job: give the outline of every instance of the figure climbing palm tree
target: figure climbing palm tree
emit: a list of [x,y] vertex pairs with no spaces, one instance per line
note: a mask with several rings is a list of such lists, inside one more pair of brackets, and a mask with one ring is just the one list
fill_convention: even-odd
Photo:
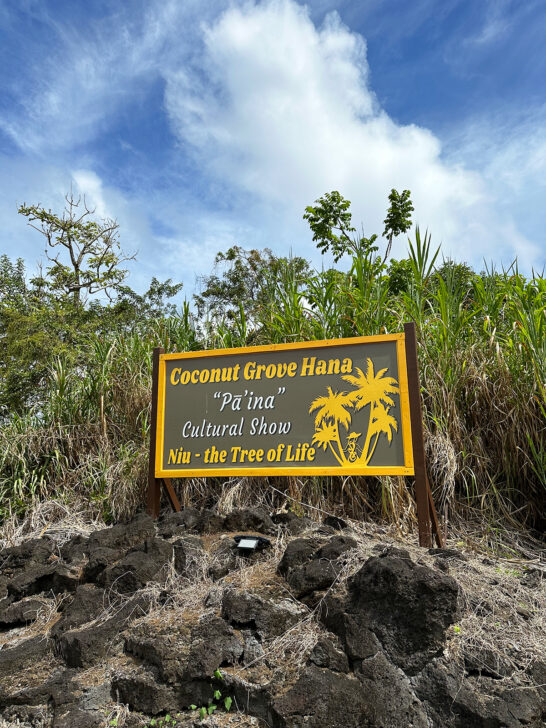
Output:
[[[389,408],[394,405],[394,401],[390,395],[400,393],[395,378],[385,376],[388,368],[383,369],[375,374],[372,360],[368,357],[366,374],[356,366],[357,376],[345,374],[342,378],[354,386],[357,390],[347,395],[357,412],[370,404],[370,413],[366,439],[358,462],[367,465],[371,459],[381,432],[388,432],[384,429],[377,431],[378,421],[386,427],[387,417],[394,422],[394,429],[397,430],[397,424],[393,417],[388,414]],[[388,433],[388,438],[391,443],[392,434],[389,426]],[[376,438],[370,450],[371,438],[375,434]]]

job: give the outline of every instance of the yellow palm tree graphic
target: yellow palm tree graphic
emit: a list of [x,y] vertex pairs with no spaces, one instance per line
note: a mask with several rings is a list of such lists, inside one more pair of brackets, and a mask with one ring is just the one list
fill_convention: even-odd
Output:
[[[390,445],[392,441],[393,431],[398,432],[398,421],[388,412],[395,403],[390,395],[399,393],[396,379],[385,375],[389,368],[382,369],[375,374],[373,361],[368,357],[366,373],[356,366],[357,375],[345,375],[341,378],[355,387],[355,391],[349,393],[343,392],[334,392],[328,386],[328,395],[316,398],[311,404],[309,413],[318,410],[315,419],[315,432],[312,442],[325,450],[329,446],[340,465],[367,466],[373,455],[381,435],[385,434]],[[357,413],[370,404],[370,412],[364,445],[359,457],[355,458],[356,448],[356,439],[361,435],[355,432],[354,442],[350,443],[352,450],[349,458],[341,443],[339,429],[340,423],[348,430],[351,419],[350,409]]]
[[[339,425],[342,424],[347,430],[351,421],[351,414],[345,409],[353,404],[345,392],[334,392],[328,387],[328,395],[316,398],[311,404],[309,413],[318,410],[315,419],[315,434],[312,441],[324,447],[329,445],[332,452],[340,464],[344,465],[348,462],[341,444],[339,434]],[[337,445],[338,452],[334,451],[333,442]]]
[[[384,376],[388,369],[384,368],[375,374],[373,361],[368,357],[366,374],[357,366],[358,376],[346,375],[342,377],[357,389],[349,395],[353,400],[356,412],[370,404],[370,415],[366,439],[358,462],[367,465],[372,456],[378,441],[379,436],[384,430],[377,432],[375,428],[374,417],[377,413],[381,422],[383,416],[378,408],[383,407],[385,415],[396,422],[388,413],[388,409],[394,405],[394,401],[390,395],[400,393],[395,378]],[[388,429],[388,442],[392,442],[392,431]],[[376,437],[372,447],[370,449],[371,439],[375,433]]]
[[392,377],[385,377],[384,375],[388,370],[387,368],[380,370],[376,375],[374,372],[374,366],[372,361],[369,357],[367,360],[367,371],[365,375],[361,369],[356,367],[359,376],[345,375],[342,378],[350,383],[357,388],[355,392],[352,392],[349,396],[355,404],[355,409],[358,411],[368,404],[378,403],[381,401],[390,406],[394,405],[394,400],[388,395],[399,393],[396,380]]
[[[398,431],[398,423],[396,419],[387,412],[389,408],[382,404],[379,404],[372,407],[371,419],[364,448],[363,453],[367,453],[365,463],[367,465],[371,459],[375,450],[380,434],[386,434],[390,444],[392,441],[392,430]],[[371,449],[369,447],[370,439],[375,434],[375,440]]]

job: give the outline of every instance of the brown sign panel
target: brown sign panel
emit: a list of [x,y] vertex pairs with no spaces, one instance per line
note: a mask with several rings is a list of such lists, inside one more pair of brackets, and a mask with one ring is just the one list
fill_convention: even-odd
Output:
[[413,463],[404,334],[389,335],[176,354],[161,354],[159,364],[155,476],[159,478],[234,475],[413,474]]

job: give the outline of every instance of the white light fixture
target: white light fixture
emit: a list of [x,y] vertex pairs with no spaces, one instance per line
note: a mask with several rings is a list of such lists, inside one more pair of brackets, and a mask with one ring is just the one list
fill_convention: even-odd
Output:
[[270,540],[262,536],[242,535],[234,536],[238,552],[242,555],[249,555],[254,552],[263,550],[271,545]]
[[258,538],[242,538],[237,545],[239,549],[252,550],[256,550],[258,543]]

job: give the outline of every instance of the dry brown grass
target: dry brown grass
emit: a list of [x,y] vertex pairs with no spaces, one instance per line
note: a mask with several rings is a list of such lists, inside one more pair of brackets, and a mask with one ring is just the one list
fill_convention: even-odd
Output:
[[[449,630],[447,653],[452,659],[462,663],[464,655],[475,654],[479,660],[480,650],[486,649],[509,671],[515,671],[523,677],[526,670],[546,653],[546,587],[544,557],[541,545],[517,531],[472,527],[462,521],[453,526],[446,547],[457,549],[465,559],[451,558],[443,562],[461,587],[461,617],[456,627]],[[147,595],[150,605],[145,614],[135,614],[133,624],[153,627],[184,623],[190,628],[204,613],[217,612],[221,602],[221,592],[227,586],[276,600],[293,598],[287,584],[277,573],[278,563],[291,537],[279,529],[278,538],[273,538],[271,548],[255,556],[253,560],[239,558],[234,569],[223,579],[212,581],[209,568],[215,563],[215,552],[223,537],[215,534],[203,538],[205,550],[197,549],[189,564],[189,572],[184,578],[177,575],[171,563],[159,581],[148,584],[140,593]],[[254,664],[229,670],[239,678],[261,682],[280,681],[291,685],[301,672],[321,630],[317,617],[320,604],[284,634],[263,644],[264,654]],[[378,553],[377,547],[395,546],[408,550],[413,561],[437,569],[439,558],[418,546],[414,535],[403,532],[403,528],[385,527],[376,523],[350,520],[348,533],[356,539],[358,546],[341,556],[341,572],[328,593],[343,592],[349,578],[357,572],[369,557]],[[39,504],[24,523],[13,521],[6,524],[1,544],[5,546],[46,533],[60,544],[76,533],[87,534],[105,525],[100,519],[90,519],[85,507],[75,514],[62,504],[51,502]],[[110,590],[105,608],[94,622],[98,623],[109,618],[126,603],[128,596],[116,594],[115,589]],[[33,628],[46,636],[59,606],[46,599],[43,610]],[[318,524],[311,524],[306,535],[315,534]],[[387,487],[400,488],[395,478]],[[320,514],[319,508],[306,506],[309,511]],[[25,627],[19,638],[29,637]]]
[[35,502],[23,518],[14,515],[3,523],[0,532],[0,549],[18,545],[23,541],[32,538],[39,538],[46,534],[60,546],[74,536],[78,534],[87,535],[94,531],[105,527],[104,521],[89,505],[87,501],[75,501],[67,504],[55,499]]
[[0,728],[50,728],[52,723],[53,715],[51,711],[45,706],[43,708],[43,715],[40,715],[32,719],[32,723],[18,718],[14,716],[13,717],[5,718],[0,717]]

